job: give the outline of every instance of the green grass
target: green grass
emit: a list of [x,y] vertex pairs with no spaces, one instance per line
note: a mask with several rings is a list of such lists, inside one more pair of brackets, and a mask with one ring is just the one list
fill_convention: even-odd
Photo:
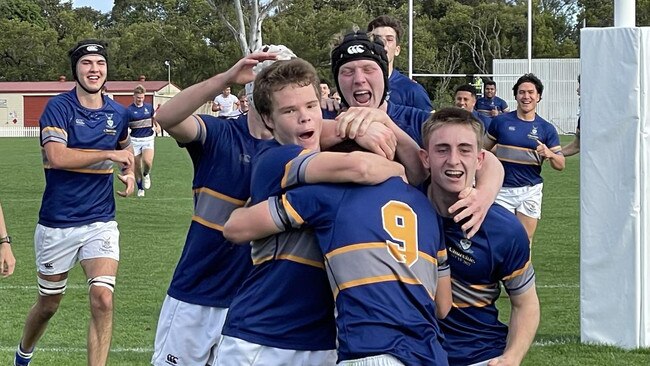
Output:
[[[151,356],[159,309],[182,248],[192,212],[191,189],[192,170],[189,156],[170,139],[158,139],[154,169],[152,175],[153,187],[144,198],[117,198],[118,210],[117,220],[121,231],[121,259],[116,292],[113,340],[109,365],[148,365]],[[567,158],[566,171],[556,172],[546,165],[543,216],[538,228],[533,247],[533,260],[537,273],[537,281],[542,310],[542,319],[535,342],[523,365],[650,365],[650,350],[626,351],[611,347],[579,344],[579,157]],[[39,146],[37,139],[1,138],[0,143],[0,195],[9,231],[15,242],[13,246],[18,268],[11,278],[0,280],[0,365],[10,365],[14,349],[20,337],[26,313],[36,297],[33,236],[44,183]],[[85,365],[85,340],[89,314],[86,285],[78,266],[71,274],[66,295],[58,312],[38,345],[33,365]],[[508,312],[508,300],[499,300],[505,317]],[[562,138],[565,144],[572,137]]]

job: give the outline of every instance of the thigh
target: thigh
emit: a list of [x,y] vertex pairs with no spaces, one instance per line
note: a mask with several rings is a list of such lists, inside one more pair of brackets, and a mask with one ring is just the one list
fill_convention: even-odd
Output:
[[162,306],[155,337],[154,352],[151,361],[153,365],[167,365],[171,362],[175,365],[204,365],[209,364],[219,340],[227,312],[227,308],[217,308],[191,304],[166,296]]
[[495,200],[495,202],[508,210],[514,214],[516,212],[516,208],[519,206],[519,199],[516,193],[513,188],[505,187],[500,189],[498,194]]
[[146,144],[146,142],[144,142],[140,139],[136,138],[132,138],[131,140],[133,149],[134,151],[134,156],[136,156],[136,157],[141,155],[144,147]]
[[541,218],[542,199],[543,195],[542,192],[543,184],[539,184],[531,187],[526,187],[526,191],[521,194],[521,200],[520,205],[516,208],[517,213],[520,213],[526,216],[536,219],[536,220]]
[[[95,259],[109,259],[116,262],[119,261],[119,238],[120,236],[117,223],[113,220],[108,222],[99,222],[86,225],[85,234],[82,239],[82,245],[79,251],[79,260],[83,261]],[[97,274],[102,275],[103,273]]]
[[153,144],[151,144],[151,147],[142,151],[142,154],[141,154],[143,162],[149,166],[150,166],[153,160],[154,156],[154,151]]

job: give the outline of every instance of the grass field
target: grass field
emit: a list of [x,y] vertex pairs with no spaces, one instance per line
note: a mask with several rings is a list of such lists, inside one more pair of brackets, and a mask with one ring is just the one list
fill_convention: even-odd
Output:
[[[188,155],[170,139],[158,139],[151,189],[144,198],[117,198],[118,212],[117,218],[121,233],[121,260],[116,290],[113,340],[109,365],[148,365],[151,356],[153,341],[160,306],[183,245],[192,210],[191,189],[191,164]],[[533,248],[533,262],[536,268],[538,289],[542,310],[542,317],[535,343],[523,365],[650,365],[650,350],[625,351],[612,347],[581,345],[579,337],[579,157],[570,157],[565,172],[557,172],[545,166],[544,216],[539,225]],[[0,196],[10,234],[15,238],[13,248],[18,262],[15,274],[10,278],[0,280],[0,365],[10,365],[22,328],[25,316],[37,294],[33,247],[33,232],[37,219],[44,182],[39,146],[37,139],[1,138],[0,143]],[[86,285],[78,266],[71,274],[66,295],[59,310],[37,348],[32,365],[85,365],[86,330],[89,316]],[[503,316],[507,317],[508,302],[502,302]]]

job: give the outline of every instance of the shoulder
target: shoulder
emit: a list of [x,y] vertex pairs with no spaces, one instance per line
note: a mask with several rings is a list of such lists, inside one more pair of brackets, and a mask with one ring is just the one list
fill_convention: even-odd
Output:
[[514,214],[502,206],[495,203],[489,209],[484,222],[481,228],[493,236],[496,234],[502,238],[527,239],[527,235],[524,227]]

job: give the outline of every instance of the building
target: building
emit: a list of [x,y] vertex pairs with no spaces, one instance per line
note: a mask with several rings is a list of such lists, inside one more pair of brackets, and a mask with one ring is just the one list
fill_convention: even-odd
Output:
[[[75,81],[66,81],[64,75],[57,81],[23,82],[0,82],[0,129],[7,127],[23,128],[28,127],[38,127],[38,121],[49,99],[57,94],[71,90],[75,85]],[[146,81],[143,75],[136,81],[107,81],[106,86],[107,93],[115,100],[126,107],[133,102],[133,89],[140,84],[146,89],[145,101],[152,104],[156,108],[164,103],[180,91],[178,87],[166,81]]]

